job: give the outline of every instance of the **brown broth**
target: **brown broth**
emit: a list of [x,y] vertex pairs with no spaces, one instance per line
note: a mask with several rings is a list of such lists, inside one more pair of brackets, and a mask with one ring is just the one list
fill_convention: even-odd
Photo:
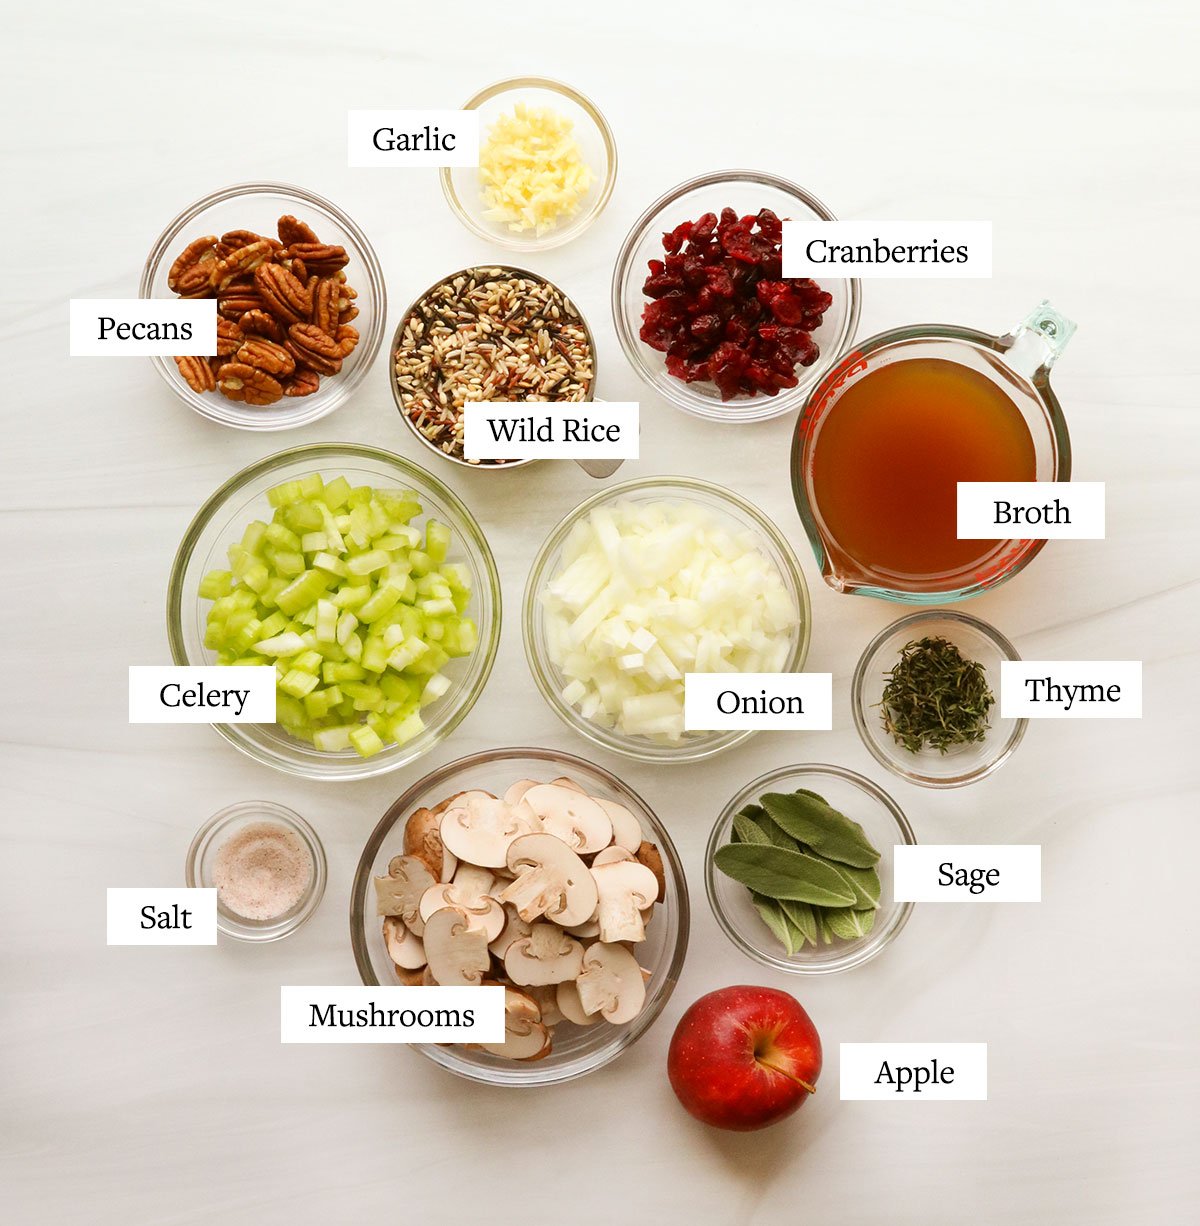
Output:
[[957,539],[957,481],[1034,481],[1036,474],[1035,446],[1029,429],[1015,402],[987,376],[962,364],[942,359],[916,358],[892,362],[868,373],[846,388],[820,425],[813,456],[813,492],[820,515],[837,548],[865,571],[885,578],[930,579],[976,569],[994,552],[999,542]]

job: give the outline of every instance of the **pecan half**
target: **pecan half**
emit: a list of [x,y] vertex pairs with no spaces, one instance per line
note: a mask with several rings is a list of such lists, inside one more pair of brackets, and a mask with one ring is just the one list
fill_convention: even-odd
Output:
[[217,261],[210,274],[210,281],[213,288],[220,292],[227,288],[235,279],[257,268],[272,255],[273,249],[269,241],[264,238],[236,249],[224,258]]
[[183,271],[178,277],[173,288],[180,297],[191,299],[206,298],[212,295],[210,280],[210,269],[214,266],[212,261],[195,264]]
[[311,323],[295,323],[289,329],[289,339],[285,344],[299,365],[304,366],[320,374],[333,375],[341,370],[342,358],[337,341]]
[[242,331],[237,323],[227,318],[217,318],[217,355],[221,357],[227,357],[235,353],[244,339]]
[[172,264],[168,272],[167,283],[172,292],[176,290],[179,279],[185,271],[198,264],[210,264],[217,258],[213,249],[219,240],[213,234],[199,238],[188,244]]
[[295,369],[295,361],[291,353],[281,345],[264,337],[248,337],[237,350],[237,361],[264,371],[276,377],[291,375]]
[[240,229],[227,232],[221,236],[220,242],[228,246],[231,250],[265,241],[274,250],[280,249],[284,245],[272,238],[244,229]]
[[340,312],[338,320],[339,325],[347,324],[359,316],[359,308],[351,306]]
[[301,368],[296,370],[294,374],[283,382],[283,396],[296,398],[309,395],[317,391],[320,383],[320,377],[315,371]]
[[335,338],[339,321],[339,284],[329,277],[318,281],[312,293],[312,311],[311,322],[328,335]]
[[337,327],[336,338],[339,356],[345,358],[354,350],[359,340],[359,331],[346,323]]
[[268,311],[282,322],[290,325],[307,321],[311,311],[311,299],[305,286],[287,269],[275,264],[265,264],[255,270],[255,284]]
[[264,308],[263,299],[254,287],[230,286],[218,299],[218,314],[237,323],[246,312]]
[[316,234],[309,226],[292,215],[284,215],[279,218],[277,228],[279,238],[286,247],[298,243],[319,244]]
[[222,393],[230,399],[256,406],[269,405],[281,399],[283,393],[280,383],[268,373],[243,363],[235,362],[223,365],[219,372],[217,383]]
[[191,388],[198,393],[202,393],[216,389],[216,383],[213,372],[206,359],[199,356],[176,356],[174,360],[182,376]]
[[278,322],[265,310],[256,308],[245,312],[238,321],[241,332],[247,335],[257,335],[282,344],[286,334]]
[[293,259],[303,260],[307,270],[320,276],[328,276],[343,268],[350,261],[344,247],[311,242],[290,243],[287,249],[287,255]]
[[302,259],[287,259],[286,264],[297,278],[303,283],[307,283],[310,275],[307,268]]

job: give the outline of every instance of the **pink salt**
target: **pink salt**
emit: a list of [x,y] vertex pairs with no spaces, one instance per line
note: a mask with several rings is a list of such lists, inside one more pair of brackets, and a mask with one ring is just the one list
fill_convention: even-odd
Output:
[[263,821],[244,826],[219,847],[214,859],[213,879],[221,906],[246,920],[263,921],[277,919],[295,908],[305,895],[313,878],[313,860],[310,851],[294,831],[275,822]]

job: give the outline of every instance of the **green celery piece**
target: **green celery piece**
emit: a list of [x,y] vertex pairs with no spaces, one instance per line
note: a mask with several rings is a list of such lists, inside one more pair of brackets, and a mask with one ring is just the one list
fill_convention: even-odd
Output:
[[397,586],[390,580],[372,594],[361,606],[357,615],[360,621],[364,623],[372,623],[391,611],[394,606],[400,601],[404,585]]
[[442,600],[427,600],[420,602],[419,607],[427,617],[442,617],[456,615],[456,610],[453,602],[450,598]]
[[270,550],[268,557],[277,574],[290,578],[294,577],[305,572],[306,568],[305,559],[302,552],[285,550]]
[[448,526],[432,518],[426,522],[425,543],[425,551],[436,564],[444,563],[447,557],[451,542],[451,532]]
[[299,552],[302,548],[301,538],[291,531],[284,525],[276,520],[266,527],[265,540],[275,548]]
[[294,502],[286,508],[283,514],[284,521],[289,528],[299,534],[320,530],[326,525],[323,516],[317,505],[311,502]]
[[313,741],[315,748],[324,752],[335,752],[352,748],[351,736],[356,726],[339,725],[323,728],[314,734]]
[[267,491],[268,501],[272,507],[277,508],[285,507],[300,500],[304,496],[297,480],[290,480]]
[[347,479],[343,476],[338,476],[333,481],[326,483],[323,494],[323,500],[327,508],[332,512],[336,512],[346,505],[351,491],[351,487]]
[[391,559],[387,551],[372,549],[352,557],[347,561],[346,566],[349,574],[359,576],[368,575],[374,571],[382,569],[390,563]]
[[313,472],[299,478],[298,482],[302,496],[307,499],[321,498],[324,490],[324,481],[319,473]]
[[347,681],[363,680],[366,675],[365,669],[358,663],[348,662],[346,663],[325,663],[322,668],[322,680],[326,685],[337,684]]
[[332,581],[332,577],[315,570],[308,570],[296,578],[279,594],[277,602],[279,609],[290,616],[294,616],[311,605],[323,595]]
[[423,731],[425,726],[419,711],[413,711],[400,721],[391,723],[391,733],[393,739],[399,746],[413,739]]
[[295,669],[291,669],[278,683],[279,689],[299,700],[316,688],[320,681],[318,676]]
[[227,570],[214,570],[207,573],[200,582],[198,595],[202,599],[214,601],[227,596],[233,591],[233,578],[231,572]]
[[384,749],[383,741],[373,729],[364,723],[355,728],[350,734],[350,743],[359,755],[365,758],[372,756]]

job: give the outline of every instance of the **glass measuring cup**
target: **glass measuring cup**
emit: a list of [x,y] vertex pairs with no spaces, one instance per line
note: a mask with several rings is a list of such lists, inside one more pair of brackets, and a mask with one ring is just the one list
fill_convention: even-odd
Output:
[[881,333],[861,342],[835,365],[809,397],[797,427],[792,448],[791,472],[794,500],[827,585],[838,591],[927,606],[962,600],[991,589],[1021,570],[1042,548],[1044,540],[999,540],[988,554],[962,570],[922,577],[883,572],[857,559],[840,546],[821,513],[814,478],[814,458],[821,431],[847,389],[872,372],[892,363],[920,359],[939,359],[964,366],[994,382],[1018,408],[1033,441],[1036,481],[1068,481],[1071,473],[1071,447],[1065,417],[1048,380],[1051,368],[1077,327],[1044,301],[1009,333],[999,336],[953,325],[915,325]]

